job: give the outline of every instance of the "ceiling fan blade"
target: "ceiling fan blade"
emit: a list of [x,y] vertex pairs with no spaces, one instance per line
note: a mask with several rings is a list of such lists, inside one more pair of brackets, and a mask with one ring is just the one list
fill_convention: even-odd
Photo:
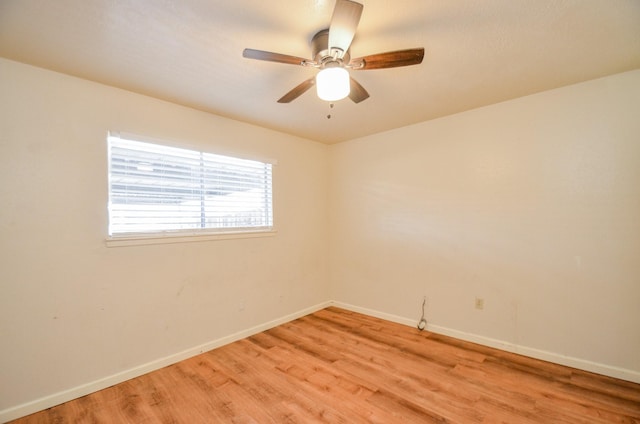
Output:
[[311,87],[315,85],[315,76],[308,79],[303,82],[284,95],[283,97],[278,100],[278,103],[288,103],[294,100],[311,88]]
[[353,67],[354,70],[363,70],[380,69],[407,66],[419,64],[422,62],[424,55],[424,48],[417,48],[413,49],[409,49],[369,55],[351,60],[349,65]]
[[[336,4],[334,10],[329,29],[328,46],[331,54],[337,54],[337,58],[342,58],[349,48],[354,37],[363,9],[363,5],[359,3],[349,0],[336,0]],[[339,51],[334,51],[331,49],[339,49]]]
[[306,61],[306,59],[298,57],[282,54],[259,50],[251,49],[246,48],[243,52],[243,57],[252,59],[275,62],[288,64],[301,65]]
[[353,102],[357,104],[364,100],[365,100],[369,97],[369,93],[354,79],[350,77],[350,90],[349,97]]

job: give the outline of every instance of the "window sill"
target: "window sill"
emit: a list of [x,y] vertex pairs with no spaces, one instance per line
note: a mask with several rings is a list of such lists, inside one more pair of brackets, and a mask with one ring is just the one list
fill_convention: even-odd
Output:
[[267,230],[263,231],[245,231],[201,234],[193,233],[168,234],[156,235],[138,235],[110,237],[105,240],[106,247],[121,247],[147,245],[182,243],[210,241],[249,238],[258,238],[274,236],[278,233],[274,230]]

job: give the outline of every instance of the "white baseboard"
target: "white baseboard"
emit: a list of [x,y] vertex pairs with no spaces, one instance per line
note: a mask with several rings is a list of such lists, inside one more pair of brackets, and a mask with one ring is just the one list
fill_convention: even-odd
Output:
[[[594,362],[579,358],[567,356],[556,353],[519,345],[513,343],[456,330],[428,323],[426,330],[440,334],[498,349],[578,369],[616,378],[640,384],[640,372]],[[345,303],[333,301],[332,305],[337,307],[405,325],[416,327],[419,321],[415,320]]]
[[0,423],[4,423],[63,403],[86,395],[173,364],[205,352],[253,335],[328,307],[333,302],[327,301],[282,317],[203,344],[150,362],[103,378],[92,382],[12,407],[0,411]]

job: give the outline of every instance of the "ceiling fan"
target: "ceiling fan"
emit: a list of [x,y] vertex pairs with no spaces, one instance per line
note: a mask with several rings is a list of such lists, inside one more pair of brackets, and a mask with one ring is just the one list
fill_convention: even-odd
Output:
[[415,48],[382,53],[351,59],[349,49],[355,34],[363,9],[363,5],[351,0],[336,0],[335,6],[329,28],[322,30],[315,34],[311,41],[312,53],[312,60],[299,57],[253,49],[244,49],[243,57],[247,58],[316,68],[320,70],[317,75],[304,81],[279,99],[278,103],[290,103],[315,85],[319,98],[329,101],[336,101],[348,96],[353,102],[358,103],[368,98],[370,94],[356,80],[349,76],[348,70],[366,70],[399,67],[420,64],[424,56],[424,48]]

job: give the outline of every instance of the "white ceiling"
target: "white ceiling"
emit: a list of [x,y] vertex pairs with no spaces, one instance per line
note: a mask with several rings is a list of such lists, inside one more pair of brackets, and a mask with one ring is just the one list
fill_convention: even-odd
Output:
[[276,103],[281,96],[317,71],[311,68],[245,59],[241,55],[245,47],[310,58],[310,37],[329,25],[335,0],[0,0],[0,53],[2,57],[54,70],[326,143],[339,142],[598,77],[640,68],[640,0],[362,0],[364,11],[351,49],[352,57],[408,48],[425,47],[425,58],[421,65],[394,69],[350,71],[372,96],[358,105],[347,99],[337,102],[333,110],[310,90],[288,105]]

